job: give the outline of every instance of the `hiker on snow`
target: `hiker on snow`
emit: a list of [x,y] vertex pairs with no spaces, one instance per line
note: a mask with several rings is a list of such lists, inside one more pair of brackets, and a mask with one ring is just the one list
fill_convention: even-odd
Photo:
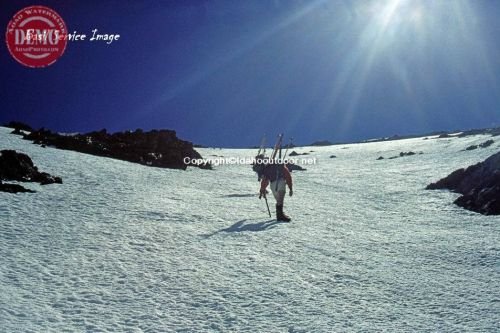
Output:
[[261,183],[259,199],[266,196],[268,192],[266,189],[270,183],[271,190],[276,200],[276,215],[278,221],[283,221],[288,222],[292,219],[286,215],[283,211],[284,198],[286,193],[286,185],[289,189],[289,195],[292,196],[293,192],[292,178],[290,172],[285,164],[263,159],[263,156],[257,156],[256,163],[254,170],[258,173],[259,179]]

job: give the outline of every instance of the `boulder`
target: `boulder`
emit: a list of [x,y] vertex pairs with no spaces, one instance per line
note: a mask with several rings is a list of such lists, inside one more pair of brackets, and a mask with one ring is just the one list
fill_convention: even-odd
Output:
[[446,177],[438,181],[427,186],[427,189],[447,189],[462,194],[454,203],[461,207],[487,215],[500,215],[500,152],[491,156],[484,161],[471,166],[465,169],[458,169]]
[[0,153],[0,180],[28,181],[32,181],[39,173],[37,167],[33,163],[29,156],[25,154],[19,153],[13,150],[2,150]]
[[5,184],[1,183],[2,180],[7,180],[25,182],[37,182],[43,185],[57,183],[62,185],[62,179],[51,175],[45,172],[39,172],[38,168],[33,163],[31,159],[28,155],[11,150],[0,150],[0,191],[13,193],[24,192],[34,192],[19,185],[13,184]]

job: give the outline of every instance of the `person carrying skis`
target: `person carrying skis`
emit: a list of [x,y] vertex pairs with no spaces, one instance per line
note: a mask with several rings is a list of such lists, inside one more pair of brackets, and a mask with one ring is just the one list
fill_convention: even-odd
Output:
[[260,185],[260,192],[259,199],[266,196],[268,192],[266,188],[269,184],[274,197],[276,201],[276,216],[278,221],[290,222],[291,218],[284,213],[283,210],[284,201],[287,185],[289,189],[289,195],[293,196],[293,184],[291,174],[286,165],[272,160],[264,160],[262,155],[256,157],[256,164],[254,165],[254,169],[258,174]]

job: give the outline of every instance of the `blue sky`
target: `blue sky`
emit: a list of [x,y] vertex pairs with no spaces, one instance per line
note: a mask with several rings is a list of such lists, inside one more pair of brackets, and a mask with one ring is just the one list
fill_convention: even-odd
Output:
[[[446,130],[499,126],[500,104],[500,20],[500,2],[455,0],[317,1],[240,1],[90,1],[80,2],[41,1],[36,3],[51,7],[63,17],[69,30],[88,34],[95,28],[104,33],[119,33],[121,38],[109,45],[93,42],[70,42],[64,55],[52,66],[41,69],[26,68],[15,62],[4,45],[1,52],[0,122],[16,119],[60,131],[81,132],[105,128],[111,131],[140,128],[167,128],[176,130],[180,137],[201,144],[219,146],[249,146],[258,144],[263,133],[271,138],[281,131],[303,145],[317,140],[344,141]],[[5,28],[15,11],[34,3],[27,1],[11,1],[0,5],[0,20]]]

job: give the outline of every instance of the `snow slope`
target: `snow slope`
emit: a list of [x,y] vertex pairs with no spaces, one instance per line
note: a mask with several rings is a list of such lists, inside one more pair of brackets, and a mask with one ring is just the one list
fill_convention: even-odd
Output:
[[[444,191],[425,191],[425,186],[459,168],[481,161],[498,150],[498,142],[486,149],[462,152],[465,147],[485,141],[485,136],[424,140],[420,138],[397,141],[295,149],[318,159],[318,163],[305,172],[294,172],[295,196],[285,200],[285,209],[293,218],[292,224],[275,223],[268,218],[264,202],[257,199],[258,182],[248,166],[221,166],[212,172],[191,168],[186,171],[151,168],[125,162],[36,146],[0,128],[0,149],[15,149],[29,154],[40,169],[63,178],[64,184],[44,186],[25,184],[37,194],[0,194],[0,331],[5,332],[106,332],[270,332],[419,331],[494,332],[500,330],[500,217],[482,216],[456,207],[451,203],[458,195]],[[212,155],[252,157],[254,150],[199,149],[204,158]],[[388,157],[410,150],[425,154],[376,162],[378,155]]]

